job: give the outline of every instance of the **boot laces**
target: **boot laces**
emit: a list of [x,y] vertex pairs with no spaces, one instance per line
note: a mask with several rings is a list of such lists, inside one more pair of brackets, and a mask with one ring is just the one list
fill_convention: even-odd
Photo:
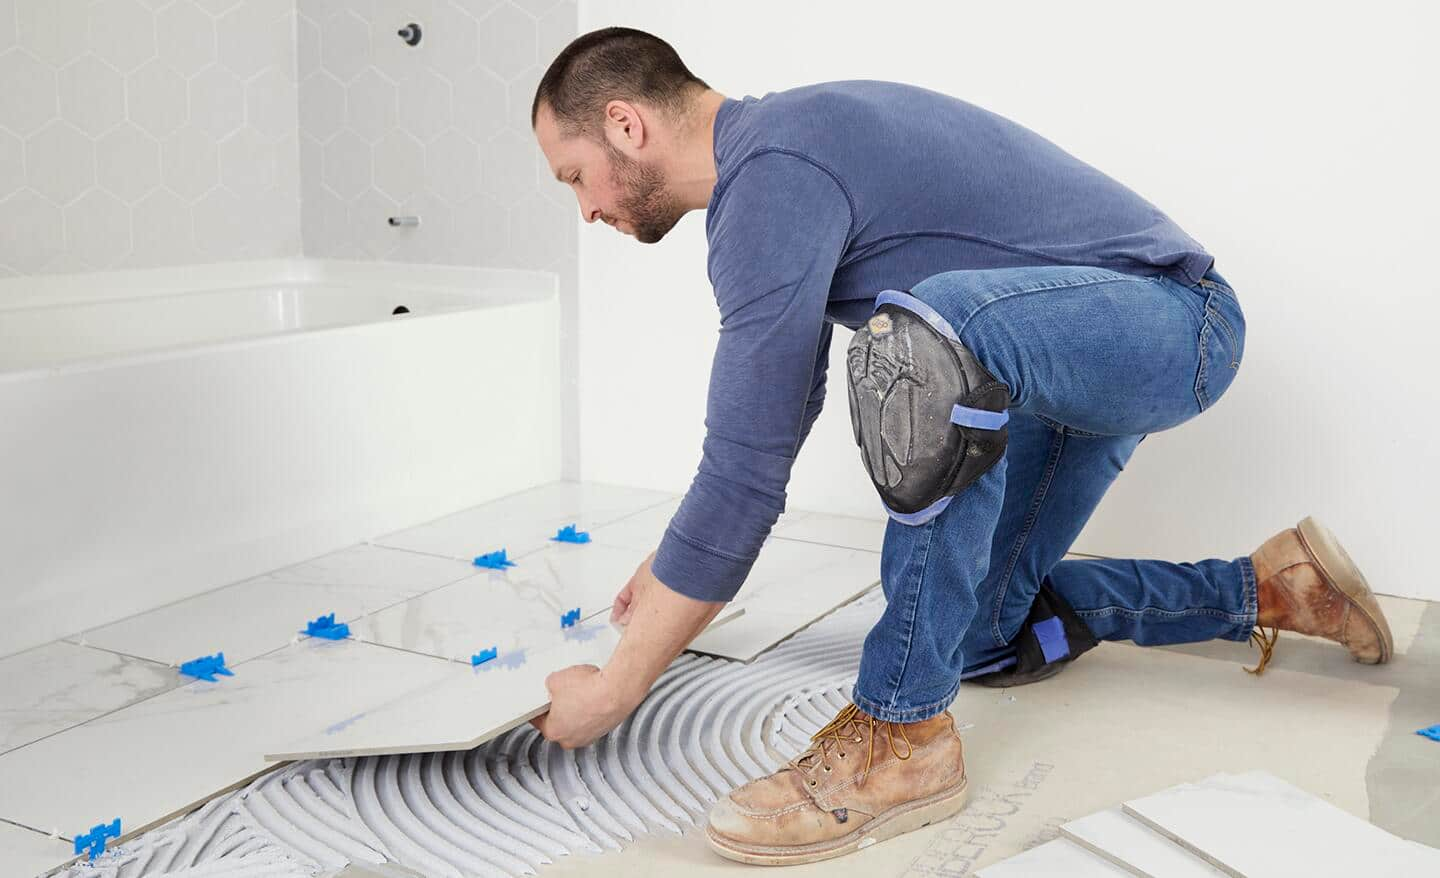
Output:
[[1246,672],[1258,677],[1263,674],[1272,657],[1275,646],[1278,641],[1279,629],[1272,627],[1267,634],[1264,628],[1256,627],[1250,635],[1250,644],[1259,646],[1261,653],[1259,662],[1255,668],[1243,668]]
[[[809,779],[808,784],[813,787],[817,783],[812,776],[818,769],[831,770],[828,758],[832,744],[839,758],[845,758],[844,744],[868,740],[868,751],[866,765],[856,786],[863,786],[872,765],[877,727],[884,727],[892,754],[899,760],[908,760],[913,754],[913,746],[903,725],[881,721],[859,711],[856,705],[850,704],[841,710],[833,720],[813,735],[811,747],[790,761],[789,766],[802,771]],[[903,756],[897,748],[895,731],[897,727],[907,747]]]

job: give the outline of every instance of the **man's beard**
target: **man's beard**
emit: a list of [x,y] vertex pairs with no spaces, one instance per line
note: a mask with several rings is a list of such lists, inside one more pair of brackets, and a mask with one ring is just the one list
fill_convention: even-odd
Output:
[[659,242],[685,213],[667,190],[665,177],[658,168],[635,161],[612,147],[608,142],[604,142],[610,165],[611,184],[622,194],[617,206],[624,219],[633,226],[635,239],[646,244]]

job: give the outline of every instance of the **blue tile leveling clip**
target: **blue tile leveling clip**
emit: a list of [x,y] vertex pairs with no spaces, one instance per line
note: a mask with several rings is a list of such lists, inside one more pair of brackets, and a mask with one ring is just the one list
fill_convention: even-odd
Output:
[[500,551],[483,554],[475,558],[473,562],[474,566],[491,569],[504,569],[509,567],[516,566],[515,562],[509,560],[506,556],[506,550],[502,548]]
[[108,837],[118,839],[121,833],[121,819],[117,817],[109,824],[99,824],[95,826],[87,833],[77,834],[74,840],[74,854],[88,853],[89,858],[92,862],[97,856],[105,851]]
[[335,624],[335,613],[326,614],[308,622],[303,633],[309,636],[333,640],[340,640],[349,637],[350,631],[346,623]]
[[564,543],[584,544],[589,543],[591,539],[588,532],[578,531],[576,524],[570,524],[561,528],[551,540]]
[[574,626],[579,620],[580,616],[580,610],[578,607],[564,613],[561,617],[561,627],[566,628]]
[[234,676],[233,672],[226,668],[223,651],[212,656],[205,656],[183,663],[180,667],[180,673],[210,682],[216,682],[216,675]]
[[1415,733],[1434,741],[1440,742],[1440,723],[1433,726],[1421,729]]
[[472,667],[477,666],[490,661],[496,658],[498,654],[498,647],[492,647],[488,649],[483,649],[471,657]]

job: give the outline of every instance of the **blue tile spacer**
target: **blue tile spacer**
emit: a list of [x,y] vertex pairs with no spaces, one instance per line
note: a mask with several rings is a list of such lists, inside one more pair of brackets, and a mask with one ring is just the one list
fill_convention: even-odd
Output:
[[578,531],[576,524],[570,524],[559,529],[556,534],[551,540],[564,543],[582,544],[589,543],[591,539],[588,532]]
[[480,555],[475,558],[473,562],[474,566],[490,569],[504,569],[509,567],[516,566],[515,562],[508,560],[505,548],[501,550]]
[[579,621],[580,615],[580,609],[577,607],[563,614],[560,619],[562,628],[566,628],[571,627]]
[[1440,742],[1440,723],[1439,724],[1418,730],[1416,734],[1427,738],[1434,741]]
[[226,666],[223,651],[211,656],[205,656],[183,663],[180,667],[180,673],[210,682],[216,682],[216,675],[235,676]]
[[472,656],[471,661],[472,667],[480,665],[495,659],[498,654],[498,647],[490,647],[492,648],[482,650]]
[[333,640],[340,640],[349,637],[350,633],[348,624],[344,623],[335,624],[335,613],[326,614],[306,623],[306,628],[302,633],[309,636]]
[[114,838],[118,839],[121,833],[121,819],[117,817],[109,824],[98,824],[86,833],[77,834],[74,840],[74,855],[87,853],[91,862],[106,849],[107,839]]

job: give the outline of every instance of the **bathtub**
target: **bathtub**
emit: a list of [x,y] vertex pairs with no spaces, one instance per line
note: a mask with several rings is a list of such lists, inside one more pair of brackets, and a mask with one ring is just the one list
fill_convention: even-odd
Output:
[[555,275],[538,272],[313,260],[284,260],[0,280],[0,619],[0,657],[560,477],[560,329]]

